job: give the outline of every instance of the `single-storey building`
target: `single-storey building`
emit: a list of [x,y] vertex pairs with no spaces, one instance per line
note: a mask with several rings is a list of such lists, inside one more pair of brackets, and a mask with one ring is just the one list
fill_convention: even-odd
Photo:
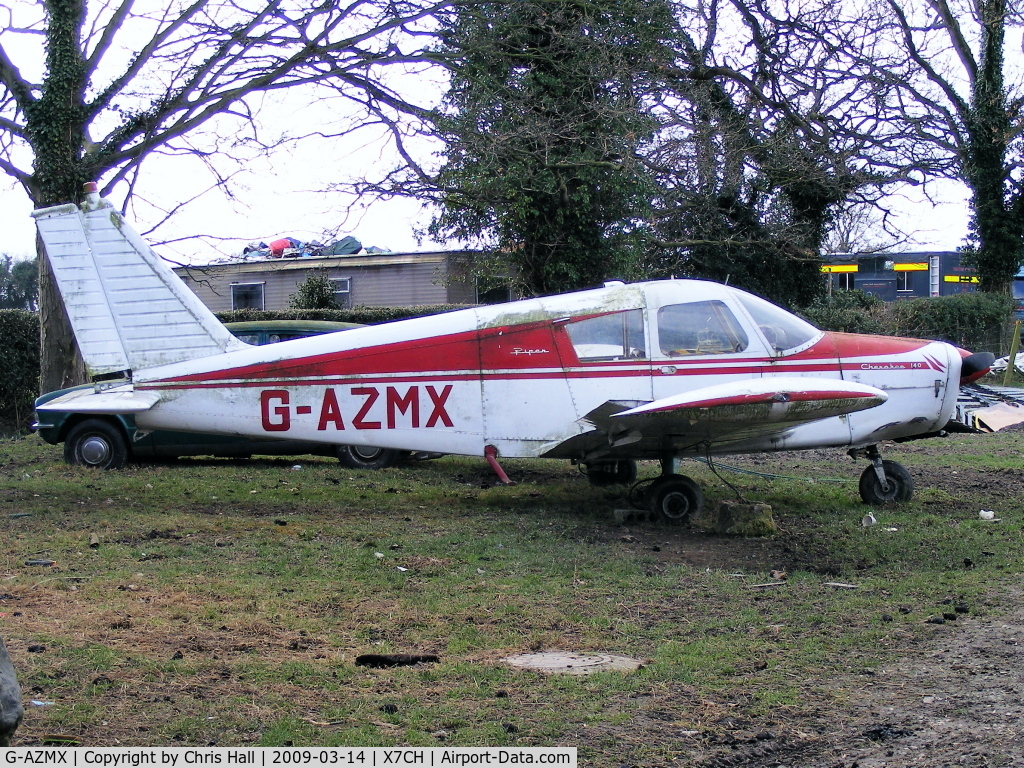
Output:
[[973,269],[962,264],[960,252],[912,252],[908,253],[836,254],[824,256],[822,270],[828,277],[830,290],[843,290],[858,289],[877,296],[885,301],[932,296],[943,296],[976,290],[979,281]]
[[467,267],[475,254],[466,251],[419,253],[382,253],[246,260],[196,267],[178,267],[174,270],[211,310],[217,312],[241,309],[288,310],[290,298],[311,274],[322,270],[335,286],[335,295],[341,307],[366,306],[406,306],[489,303],[509,299],[507,290],[501,295],[481,295]]

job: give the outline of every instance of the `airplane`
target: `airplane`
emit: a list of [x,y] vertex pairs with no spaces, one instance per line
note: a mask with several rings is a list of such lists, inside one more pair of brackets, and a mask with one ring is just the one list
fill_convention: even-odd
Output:
[[860,480],[860,497],[870,505],[908,501],[914,484],[905,467],[880,457],[879,442],[944,435],[951,427],[959,387],[982,376],[993,362],[992,353],[973,353],[939,341],[824,332],[770,302],[733,287],[707,281],[672,279],[631,284],[608,282],[602,288],[472,308],[265,346],[251,346],[233,337],[91,184],[82,203],[38,209],[33,214],[94,387],[49,401],[41,408],[95,414],[133,414],[140,433],[160,429],[294,439],[484,457],[503,482],[509,482],[497,459],[516,457],[567,459],[581,465],[594,485],[634,482],[638,459],[660,460],[662,474],[646,488],[643,501],[652,515],[674,524],[699,516],[704,496],[696,482],[676,472],[679,458],[832,447],[869,462]]

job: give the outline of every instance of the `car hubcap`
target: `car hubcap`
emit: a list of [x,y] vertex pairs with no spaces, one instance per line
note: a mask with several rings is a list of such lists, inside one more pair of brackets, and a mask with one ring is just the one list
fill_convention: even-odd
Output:
[[95,435],[84,440],[81,445],[80,454],[83,460],[90,465],[99,465],[105,463],[109,458],[111,454],[110,445],[102,438]]
[[376,459],[381,454],[382,450],[378,448],[362,447],[352,447],[352,453],[361,460],[367,461]]

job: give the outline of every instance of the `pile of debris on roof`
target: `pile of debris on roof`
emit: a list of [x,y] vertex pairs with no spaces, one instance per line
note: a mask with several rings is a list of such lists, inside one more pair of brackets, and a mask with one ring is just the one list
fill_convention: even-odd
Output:
[[304,242],[292,237],[284,237],[268,242],[250,242],[243,250],[242,257],[256,259],[301,258],[347,255],[354,255],[362,252],[370,254],[391,253],[388,249],[373,247],[363,249],[361,242],[352,236],[347,236],[326,245],[318,242]]

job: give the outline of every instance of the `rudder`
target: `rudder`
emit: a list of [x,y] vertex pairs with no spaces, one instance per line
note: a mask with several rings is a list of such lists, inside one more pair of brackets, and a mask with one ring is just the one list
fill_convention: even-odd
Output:
[[110,204],[92,192],[80,208],[71,204],[36,210],[33,214],[90,377],[142,370],[244,348],[248,346],[234,337],[199,299],[124,220]]

